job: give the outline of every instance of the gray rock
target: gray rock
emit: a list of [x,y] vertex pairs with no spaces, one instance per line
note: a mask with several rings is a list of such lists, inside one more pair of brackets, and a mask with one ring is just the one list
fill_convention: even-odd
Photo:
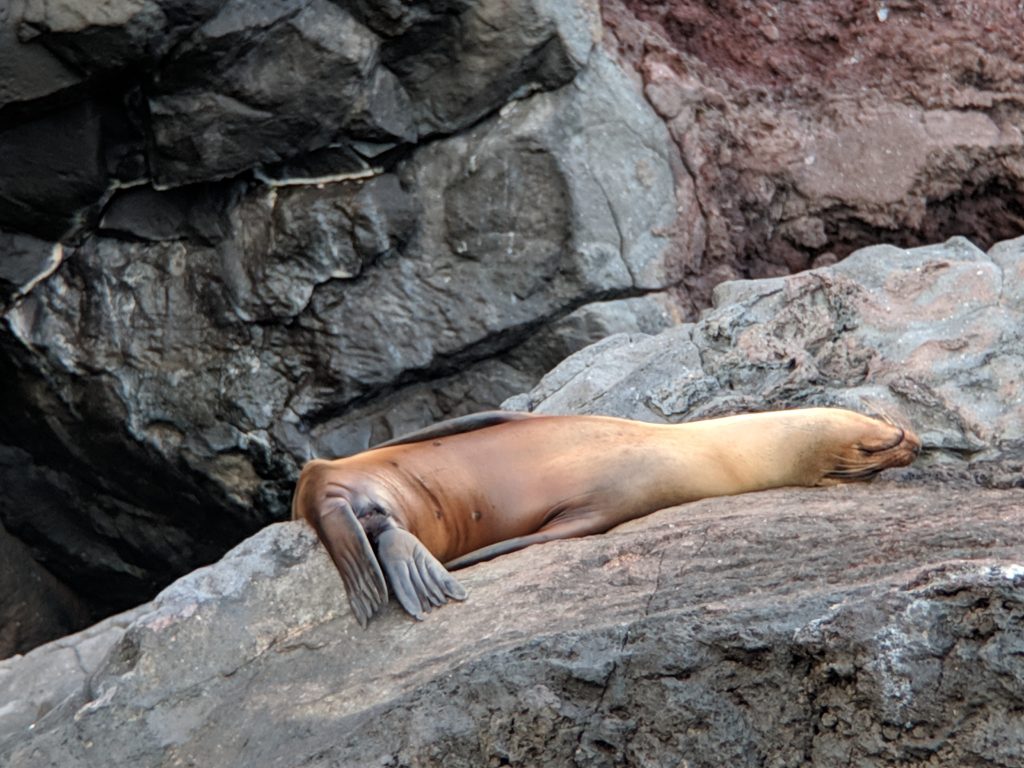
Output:
[[152,241],[187,240],[213,245],[230,235],[228,213],[236,201],[236,185],[228,183],[212,183],[185,186],[165,191],[155,189],[150,185],[134,186],[117,192],[106,206],[96,226],[101,233]]
[[4,114],[9,106],[27,102],[38,102],[70,90],[81,84],[83,78],[37,42],[21,42],[18,37],[18,30],[23,8],[22,0],[13,0],[0,8],[0,115]]
[[385,42],[345,9],[328,1],[267,3],[229,2],[162,60],[149,102],[153,133],[152,169],[158,185],[175,185],[194,180],[230,176],[255,165],[271,164],[339,142],[411,142],[434,133],[450,133],[474,123],[511,99],[541,89],[555,88],[571,81],[586,62],[593,42],[594,9],[585,12],[573,2],[567,9],[544,2],[498,0],[440,8]]
[[140,185],[119,191],[99,224],[120,237],[96,235],[70,250],[62,268],[17,298],[4,316],[0,343],[14,396],[0,403],[0,414],[11,426],[0,442],[22,447],[22,461],[0,465],[0,482],[33,498],[33,513],[0,498],[0,518],[16,536],[50,542],[48,556],[94,600],[125,608],[156,585],[215,557],[237,539],[286,514],[296,469],[307,457],[359,450],[396,430],[487,407],[531,385],[560,358],[612,330],[660,329],[679,316],[668,293],[665,231],[676,216],[666,133],[620,69],[599,53],[571,86],[527,97],[458,136],[427,143],[387,171],[365,178],[305,183],[231,183],[167,192]]
[[[932,471],[891,471],[878,482],[827,489],[785,489],[698,502],[662,511],[599,536],[540,545],[459,572],[471,596],[414,624],[395,606],[363,632],[348,612],[334,567],[309,530],[296,522],[268,527],[217,564],[182,579],[146,607],[0,665],[0,683],[12,698],[0,714],[0,760],[22,766],[163,765],[166,761],[298,765],[670,765],[684,752],[692,765],[884,765],[925,760],[930,765],[1015,764],[1023,754],[1018,626],[1024,615],[1024,537],[1016,520],[1023,492],[977,488],[993,477],[941,471],[965,454],[1009,474],[1018,457],[1019,377],[1013,375],[1024,239],[1002,243],[986,254],[957,238],[940,246],[904,251],[885,246],[862,251],[840,265],[786,278],[723,285],[702,321],[648,336],[660,315],[648,297],[588,307],[565,319],[566,332],[632,317],[632,333],[615,335],[565,360],[528,399],[544,410],[575,408],[670,421],[686,410],[708,415],[745,405],[873,402],[879,410],[898,410],[924,435]],[[891,385],[906,376],[921,376],[919,389]],[[927,409],[911,394],[941,391]],[[963,429],[975,411],[988,431]],[[85,649],[85,661],[73,665],[66,649]],[[956,447],[969,436],[979,444],[967,452]]]
[[55,710],[60,711],[71,703],[89,698],[88,680],[99,668],[132,621],[151,608],[148,604],[109,618],[73,635],[50,642],[25,655],[0,660],[0,731],[0,745],[21,737],[35,729],[35,724]]
[[650,421],[690,420],[732,412],[814,404],[843,405],[874,410],[908,420],[919,432],[934,470],[970,471],[986,484],[1022,486],[1021,463],[1024,458],[1024,350],[1021,279],[1024,274],[1024,238],[999,243],[986,254],[961,237],[943,244],[906,250],[884,245],[860,250],[838,264],[784,278],[722,283],[714,293],[715,305],[697,323],[685,324],[657,336],[629,335],[612,337],[569,358],[543,379],[531,393],[511,399],[505,407],[553,412],[611,412]]
[[510,396],[532,386],[546,371],[570,354],[611,334],[629,331],[655,333],[679,322],[681,313],[676,299],[666,293],[651,293],[643,296],[588,304],[538,330],[522,343],[493,357],[461,367],[456,373],[426,382],[404,386],[397,392],[376,398],[366,405],[355,406],[341,416],[326,419],[305,433],[296,433],[291,439],[298,445],[316,446],[318,456],[350,455],[394,436],[411,432],[423,425],[451,417],[490,409]]
[[265,321],[295,318],[308,307],[317,289],[332,281],[340,281],[350,292],[349,282],[377,260],[403,252],[414,233],[421,212],[419,199],[405,190],[395,174],[383,174],[364,181],[316,186],[259,187],[246,197],[230,214],[237,235],[221,245],[220,256],[234,307],[242,319]]
[[20,0],[21,12],[18,16],[21,38],[42,43],[74,67],[91,75],[109,70],[118,70],[133,66],[148,66],[166,54],[200,24],[216,12],[223,3],[219,0],[112,0],[99,4],[84,4],[69,0]]
[[251,172],[271,178],[316,168],[324,176],[374,169],[365,160],[380,156],[382,147],[411,143],[466,128],[493,113],[511,99],[568,84],[587,62],[599,29],[596,6],[528,0],[433,4],[428,14],[410,10],[397,32],[393,23],[370,30],[359,17],[379,23],[387,9],[349,8],[326,0],[230,0],[124,0],[83,7],[77,2],[21,0],[0,12],[0,74],[9,73],[13,84],[0,87],[0,112],[12,117],[0,123],[0,150],[9,161],[0,172],[0,225],[53,240],[75,238],[94,225],[101,206],[120,182],[153,183],[159,189],[213,181]]
[[379,65],[379,41],[344,9],[325,0],[280,3],[228,2],[162,62],[149,103],[153,134],[152,168],[156,182],[165,186],[234,175],[261,163],[272,163],[319,148],[348,135],[351,139],[408,141],[417,138],[408,117],[411,108],[407,97],[394,75]]
[[554,88],[570,81],[587,62],[593,45],[600,35],[599,5],[591,0],[566,3],[547,0],[485,0],[478,2],[455,0],[428,3],[378,2],[356,0],[353,5],[365,24],[382,36],[382,59],[391,71],[395,72],[412,101],[419,134],[448,133],[472,123],[509,99],[519,98],[537,90]]
[[[1024,539],[1014,519],[1020,498],[1003,492],[884,482],[831,489],[787,489],[705,501],[656,513],[606,535],[540,545],[460,572],[469,600],[437,610],[417,625],[393,606],[364,632],[348,613],[334,568],[311,532],[296,522],[269,527],[211,567],[190,574],[133,615],[102,625],[81,640],[69,639],[0,664],[0,684],[15,694],[0,718],[0,761],[20,768],[193,763],[224,765],[671,765],[684,753],[691,765],[885,765],[926,760],[931,765],[1014,764],[1024,752],[1020,726],[1021,666],[1017,628],[1024,614]],[[94,655],[78,669],[60,654],[91,641]]]

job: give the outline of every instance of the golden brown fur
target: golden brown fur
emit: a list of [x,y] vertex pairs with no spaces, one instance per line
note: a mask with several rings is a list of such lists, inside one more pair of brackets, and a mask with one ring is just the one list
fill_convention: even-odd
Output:
[[377,448],[342,460],[309,462],[302,471],[293,502],[293,517],[308,520],[318,532],[342,574],[357,618],[364,624],[387,600],[382,565],[403,607],[418,618],[431,607],[465,594],[440,563],[457,568],[543,541],[602,532],[624,522],[661,509],[701,498],[786,486],[826,485],[869,477],[886,468],[909,464],[919,452],[920,442],[909,430],[846,410],[817,408],[734,416],[679,425],[658,425],[600,416],[515,416],[508,421],[463,431],[441,428],[426,431],[423,439]]

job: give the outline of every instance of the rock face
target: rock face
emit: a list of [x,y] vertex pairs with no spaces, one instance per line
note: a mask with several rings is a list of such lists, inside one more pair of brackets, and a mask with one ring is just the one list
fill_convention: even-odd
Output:
[[0,688],[15,700],[0,716],[0,760],[20,768],[181,764],[327,766],[674,765],[684,753],[690,765],[1013,765],[1024,753],[1019,625],[1024,618],[1024,570],[1018,496],[976,489],[881,483],[828,490],[783,490],[702,502],[668,510],[601,536],[537,546],[459,573],[471,596],[414,624],[395,606],[362,631],[348,612],[335,570],[310,531],[297,522],[271,526],[216,565],[182,579],[147,606],[86,632],[82,668],[68,662],[70,638],[0,664]]
[[[429,8],[369,3],[334,4],[326,0],[232,1],[126,0],[80,10],[76,3],[16,0],[0,20],[9,49],[4,55],[5,70],[16,77],[32,69],[44,70],[4,93],[0,108],[20,118],[0,135],[0,146],[12,154],[0,180],[0,225],[58,239],[87,226],[106,195],[120,184],[152,180],[161,188],[226,177],[333,146],[367,145],[359,154],[370,158],[389,146],[463,128],[501,107],[510,97],[567,84],[587,61],[593,42],[595,9],[585,4],[560,5],[522,0],[431,3]],[[113,97],[96,98],[102,83],[115,87]]]
[[[285,513],[293,477],[307,456],[345,454],[431,421],[493,406],[610,413],[664,422],[787,405],[838,404],[879,410],[912,421],[927,444],[923,462],[879,485],[712,500],[656,515],[606,536],[534,548],[465,572],[472,598],[413,627],[396,611],[359,633],[326,558],[301,526],[274,526],[140,608],[0,665],[0,765],[676,765],[683,755],[690,765],[1020,765],[1022,753],[1020,514],[1024,481],[1024,241],[1016,240],[1024,220],[1021,18],[1016,4],[733,3],[603,1],[600,18],[595,1],[437,0],[427,3],[308,0],[14,0],[0,9],[0,652],[2,657],[139,600]],[[889,239],[830,268],[781,277]],[[964,234],[934,248],[903,249]]]
[[626,0],[603,0],[603,17],[621,53],[642,73],[645,94],[665,121],[681,153],[688,198],[698,202],[706,244],[685,280],[691,292],[705,297],[723,279],[780,275],[831,261],[865,245],[889,241],[905,248],[943,240],[954,234],[967,235],[983,248],[1020,234],[1024,217],[1024,144],[1020,129],[1022,108],[1014,96],[1024,69],[1024,54],[1017,42],[1024,31],[1024,20],[1014,3],[996,2],[977,8],[956,2],[866,4],[848,0],[823,5],[812,0],[774,3]]
[[595,45],[597,14],[591,5],[516,1],[418,4],[125,2],[82,11],[72,3],[16,3],[3,17],[10,71],[53,64],[49,82],[27,82],[0,105],[0,153],[17,161],[0,176],[0,282],[0,367],[4,395],[0,417],[0,521],[97,611],[128,607],[274,519],[285,517],[296,469],[312,455],[339,455],[444,417],[491,407],[529,386],[566,355],[612,331],[658,331],[684,315],[670,294],[669,231],[676,216],[671,144],[666,131],[624,72]]

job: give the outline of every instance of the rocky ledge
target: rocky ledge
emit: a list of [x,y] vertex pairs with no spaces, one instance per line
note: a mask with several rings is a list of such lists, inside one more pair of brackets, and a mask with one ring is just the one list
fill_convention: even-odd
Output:
[[675,765],[683,754],[691,766],[924,765],[1015,765],[1023,753],[1024,656],[1019,631],[1024,618],[1024,542],[1018,497],[990,490],[882,482],[870,486],[775,491],[701,502],[660,512],[605,535],[538,546],[459,573],[471,596],[416,623],[394,605],[363,631],[348,612],[337,574],[312,533],[299,523],[274,524],[214,565],[194,572],[133,613],[0,665],[0,688],[11,701],[0,718],[0,760],[20,768],[134,765],[302,766]]

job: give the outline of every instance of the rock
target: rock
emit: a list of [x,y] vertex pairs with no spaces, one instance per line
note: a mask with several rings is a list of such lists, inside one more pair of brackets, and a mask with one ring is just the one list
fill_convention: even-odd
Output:
[[[459,572],[470,599],[437,610],[417,625],[394,606],[362,631],[350,615],[330,559],[302,523],[272,525],[213,566],[188,575],[131,616],[110,620],[79,637],[0,663],[0,685],[16,694],[0,716],[0,761],[21,768],[184,763],[331,765],[669,765],[684,752],[691,765],[877,765],[930,760],[929,765],[1013,764],[1024,752],[1018,714],[1023,673],[1017,629],[1024,615],[1023,537],[1015,520],[1020,494],[886,481],[831,489],[788,489],[710,500],[662,511],[603,535],[536,546]],[[77,645],[90,649],[80,666],[61,661]]]
[[41,102],[58,97],[62,93],[73,89],[82,83],[82,77],[37,42],[19,42],[17,29],[21,16],[21,3],[17,0],[0,8],[0,116],[6,116],[12,110],[26,103]]
[[155,242],[181,240],[194,241],[210,245],[221,241],[230,235],[229,212],[236,202],[238,185],[227,183],[210,183],[184,186],[165,191],[157,190],[151,185],[133,186],[115,194],[103,212],[96,226],[102,233]]
[[152,167],[155,180],[161,187],[231,176],[261,163],[273,163],[343,139],[413,141],[417,137],[407,117],[412,105],[394,75],[380,65],[378,40],[341,7],[325,0],[309,2],[229,2],[162,62],[149,101],[153,133]]
[[[965,233],[984,246],[1020,232],[1019,18],[998,4],[971,14],[953,3],[869,12],[848,1],[824,11],[805,1],[748,13],[735,4],[666,4],[543,0],[436,0],[426,3],[307,0],[114,0],[84,5],[70,0],[13,0],[0,11],[0,271],[0,487],[12,489],[0,503],[0,521],[96,610],[124,609],[285,512],[296,466],[311,455],[347,453],[430,421],[489,407],[527,389],[564,356],[610,332],[650,333],[696,314],[722,279],[777,274],[835,262],[860,244],[891,240],[903,246]],[[992,397],[979,396],[985,407],[949,406],[970,422],[932,425],[936,464],[1002,487],[1018,481],[1013,427],[982,435]],[[601,47],[601,16],[612,33],[604,38],[636,72],[625,75]],[[953,395],[896,395],[923,411]],[[657,395],[667,414],[684,405],[668,392]]]
[[356,0],[353,11],[382,38],[381,58],[390,70],[396,73],[412,102],[419,135],[450,133],[473,122],[510,99],[518,99],[537,90],[555,88],[570,81],[587,63],[593,44],[601,35],[598,3],[590,1],[554,3],[543,0],[486,0],[482,2],[451,0],[428,4]]
[[9,302],[30,292],[38,282],[48,277],[62,262],[64,255],[63,248],[58,244],[43,241],[26,235],[4,232],[0,229],[0,309],[6,309]]
[[593,42],[589,16],[573,3],[567,12],[547,3],[499,0],[477,4],[451,3],[385,42],[345,9],[326,0],[310,2],[230,2],[161,62],[149,103],[154,135],[153,171],[160,186],[233,175],[256,164],[273,163],[333,144],[355,141],[415,142],[420,136],[461,130],[501,106],[510,98],[541,89],[555,88],[571,81],[586,62]]
[[13,534],[40,543],[54,569],[99,607],[127,608],[273,519],[285,518],[297,469],[308,457],[360,450],[400,429],[488,407],[530,386],[564,356],[612,330],[659,330],[683,315],[667,290],[672,284],[665,234],[676,216],[667,135],[619,68],[598,52],[585,72],[564,89],[535,93],[457,136],[432,141],[368,176],[307,183],[279,175],[265,183],[240,179],[166,190],[142,184],[119,189],[103,213],[99,232],[66,252],[62,268],[19,295],[2,318],[0,365],[11,395],[0,404],[1,442],[17,450],[18,461],[0,465],[0,482],[34,499],[31,515],[13,500],[0,498],[0,518]]
[[411,432],[428,422],[436,422],[455,414],[463,414],[492,409],[512,392],[531,387],[555,363],[575,351],[617,332],[634,331],[654,333],[681,321],[680,309],[675,298],[664,292],[630,298],[587,304],[534,333],[526,342],[500,355],[463,367],[450,375],[427,382],[405,386],[398,391],[349,410],[345,414],[322,421],[310,431],[309,439],[317,446],[320,456],[347,456],[394,436]]
[[78,69],[92,75],[112,70],[123,70],[133,66],[147,68],[167,54],[198,26],[216,12],[222,3],[217,0],[115,0],[98,5],[83,5],[70,0],[22,0],[23,9],[20,15],[20,38],[41,43]]
[[[599,305],[576,314],[568,329],[633,318],[634,332],[614,335],[570,357],[517,403],[539,409],[614,413],[663,422],[761,406],[866,403],[912,423],[926,442],[925,470],[889,470],[879,482],[824,489],[785,489],[702,501],[655,513],[603,535],[537,546],[458,572],[471,598],[434,612],[418,625],[392,606],[364,632],[350,616],[336,572],[310,530],[296,523],[269,526],[212,567],[195,571],[134,612],[0,664],[0,686],[13,694],[0,716],[0,761],[21,767],[182,762],[397,765],[568,764],[670,764],[684,751],[693,765],[885,765],[916,760],[939,766],[1017,762],[1024,751],[1015,722],[1021,693],[1017,627],[1024,616],[1024,539],[1014,514],[1021,508],[1019,338],[1024,238],[999,244],[986,253],[957,237],[939,246],[904,250],[885,245],[860,251],[837,265],[789,277],[723,284],[702,320],[648,336],[643,327],[661,322],[646,298]],[[297,727],[308,715],[319,727]]]
[[52,575],[35,559],[29,549],[0,526],[0,616],[4,617],[0,629],[0,658],[6,658],[16,653],[25,652],[43,643],[71,633],[90,622],[94,618],[88,606]]
[[12,116],[0,124],[0,152],[13,161],[0,172],[0,225],[45,238],[76,239],[95,225],[101,207],[119,185],[151,182],[162,189],[232,178],[252,171],[274,175],[280,165],[304,166],[306,154],[332,155],[328,173],[337,174],[350,165],[353,153],[376,157],[381,149],[461,130],[493,113],[509,100],[569,83],[588,61],[597,31],[594,3],[553,4],[532,0],[434,4],[426,15],[410,11],[401,21],[388,9],[346,8],[326,0],[306,1],[123,0],[87,8],[65,1],[18,0],[0,16],[0,40],[9,41],[0,55],[0,73],[9,72],[17,83],[0,92],[0,111]]
[[146,604],[108,619],[73,635],[50,642],[30,654],[0,661],[0,700],[5,702],[0,715],[0,743],[32,731],[35,723],[67,700],[73,700],[88,694],[87,678],[95,673],[114,645],[123,635],[126,628],[136,617],[144,614],[150,606]]
[[835,265],[783,278],[722,283],[714,293],[714,305],[697,323],[684,324],[656,336],[636,334],[613,336],[570,357],[544,378],[533,392],[507,401],[504,407],[552,412],[599,412],[653,421],[691,420],[727,413],[809,405],[838,405],[879,411],[909,421],[920,434],[934,471],[971,472],[984,485],[1024,487],[1024,369],[1022,328],[1024,259],[1024,238],[998,243],[987,254],[960,237],[943,244],[906,250],[884,245],[863,249]]
[[60,239],[80,229],[93,209],[97,211],[108,184],[107,172],[102,162],[101,107],[94,102],[84,102],[17,125],[0,127],[0,154],[6,159],[0,178],[0,226],[54,240]]
[[861,247],[885,241],[909,248],[964,234],[984,248],[1021,234],[1024,151],[1018,106],[1006,108],[1024,71],[1024,56],[1016,42],[1024,31],[1020,13],[990,3],[980,14],[950,0],[919,6],[888,4],[872,8],[847,0],[823,7],[809,0],[762,6],[733,3],[610,0],[602,4],[604,21],[617,48],[642,77],[646,96],[665,121],[682,155],[681,176],[703,217],[682,224],[682,232],[696,232],[707,244],[685,266],[684,282],[700,307],[722,279],[776,276],[807,268],[826,252],[842,257]]
[[235,237],[221,244],[220,255],[235,311],[246,321],[270,321],[295,318],[306,310],[318,288],[334,280],[346,285],[379,259],[401,253],[412,238],[422,211],[419,199],[405,190],[396,174],[383,174],[364,181],[313,186],[259,187],[229,213]]

